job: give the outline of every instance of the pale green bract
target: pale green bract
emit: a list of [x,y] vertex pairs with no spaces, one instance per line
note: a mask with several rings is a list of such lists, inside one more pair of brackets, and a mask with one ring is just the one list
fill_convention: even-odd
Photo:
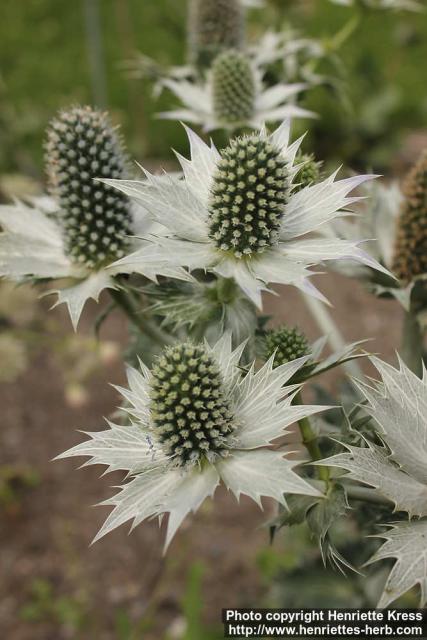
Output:
[[[317,489],[293,471],[299,461],[285,459],[282,453],[268,448],[269,443],[284,434],[288,426],[298,420],[328,408],[324,406],[293,405],[292,400],[301,385],[285,385],[306,361],[305,357],[274,369],[272,358],[257,372],[253,365],[246,374],[238,367],[244,344],[233,351],[230,334],[226,334],[212,347],[205,343],[206,352],[217,363],[223,382],[224,401],[228,403],[233,417],[233,430],[227,445],[222,445],[221,453],[207,456],[195,463],[180,465],[174,457],[166,454],[151,411],[152,386],[152,372],[141,362],[139,371],[131,368],[128,372],[129,389],[119,389],[127,403],[125,408],[132,422],[128,427],[109,423],[108,430],[88,434],[89,440],[75,446],[58,457],[88,456],[90,460],[86,464],[102,464],[107,466],[107,471],[126,470],[128,480],[114,497],[104,503],[115,507],[94,540],[97,540],[123,523],[133,520],[132,528],[147,518],[169,514],[166,538],[166,549],[187,514],[197,510],[206,497],[211,496],[221,481],[239,498],[242,494],[249,496],[259,504],[262,496],[268,496],[286,505],[284,493],[321,496]],[[182,374],[184,383],[188,379]]]
[[396,558],[396,563],[389,577],[379,605],[384,607],[418,583],[421,587],[422,606],[426,604],[427,566],[427,463],[427,373],[424,367],[421,380],[399,359],[398,369],[374,357],[372,361],[383,380],[369,384],[357,381],[356,385],[367,403],[364,409],[375,421],[378,434],[385,446],[379,446],[368,441],[366,448],[345,445],[348,450],[321,462],[348,471],[348,478],[374,487],[395,505],[395,511],[406,511],[410,518],[419,517],[420,521],[396,524],[392,530],[382,535],[387,541],[370,562],[389,557]]
[[[388,274],[387,270],[359,247],[360,241],[320,237],[319,229],[344,214],[346,209],[359,198],[348,195],[360,185],[374,177],[370,175],[361,175],[336,181],[337,171],[321,182],[296,190],[299,167],[294,161],[303,138],[290,144],[290,121],[286,119],[277,130],[269,135],[264,128],[259,134],[260,147],[267,146],[273,149],[286,171],[286,195],[284,205],[277,209],[278,224],[277,241],[271,241],[264,252],[252,257],[236,258],[232,253],[221,250],[210,235],[210,210],[218,167],[224,158],[214,145],[207,145],[192,130],[187,128],[191,149],[191,161],[178,155],[184,174],[184,180],[169,176],[157,177],[146,171],[146,180],[106,180],[107,183],[121,190],[150,213],[156,222],[165,228],[165,235],[156,237],[157,248],[167,256],[173,255],[176,262],[192,270],[201,269],[226,278],[232,278],[258,308],[262,308],[262,291],[268,291],[268,284],[275,283],[293,285],[307,293],[326,301],[309,279],[314,273],[308,268],[332,260],[353,260]],[[255,158],[254,175],[258,171],[258,188],[264,189],[268,197],[272,176],[261,166],[257,167],[258,158]],[[230,195],[229,210],[233,210],[237,204]],[[237,175],[245,169],[237,164],[235,171]],[[237,220],[238,225],[244,224],[243,220]]]

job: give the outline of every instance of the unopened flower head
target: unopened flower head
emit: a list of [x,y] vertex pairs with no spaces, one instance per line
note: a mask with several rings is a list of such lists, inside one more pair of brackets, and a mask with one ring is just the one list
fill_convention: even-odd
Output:
[[112,126],[106,114],[87,107],[75,107],[61,113],[52,122],[48,130],[46,149],[46,163],[51,193],[57,200],[60,206],[60,220],[63,231],[65,250],[74,262],[83,264],[90,268],[97,268],[124,256],[127,238],[131,231],[131,220],[129,200],[106,185],[94,180],[95,177],[113,177],[120,179],[125,177],[125,159],[120,139],[116,131]]
[[157,361],[152,371],[150,396],[151,400],[150,408],[153,421],[153,428],[166,454],[174,459],[181,467],[189,463],[200,462],[205,457],[213,461],[216,455],[225,455],[230,447],[230,433],[234,430],[233,416],[228,395],[224,388],[224,382],[217,362],[203,345],[194,345],[190,343],[183,343],[166,349],[164,353]]
[[129,520],[133,520],[133,527],[147,519],[169,513],[166,541],[167,546],[187,514],[198,509],[204,500],[214,493],[221,480],[238,498],[243,494],[253,498],[261,507],[261,496],[268,496],[285,505],[285,493],[320,496],[318,490],[292,470],[299,462],[284,458],[283,453],[269,448],[269,443],[282,435],[295,421],[323,410],[324,406],[296,406],[292,404],[296,386],[286,384],[305,364],[305,357],[274,369],[272,358],[256,372],[254,364],[245,372],[239,365],[245,343],[233,351],[230,334],[225,334],[215,345],[180,343],[165,349],[151,370],[141,363],[139,370],[128,369],[129,388],[119,390],[126,400],[125,410],[130,416],[131,424],[126,426],[109,423],[109,429],[88,434],[89,438],[58,457],[89,456],[88,464],[104,464],[111,471],[120,469],[128,472],[127,481],[118,494],[104,504],[111,504],[114,508],[98,534],[97,539]]
[[404,200],[397,227],[397,235],[393,265],[393,269],[399,279],[406,283],[417,277],[427,273],[427,151],[424,152],[408,176],[404,189]]
[[227,49],[234,48],[239,49],[243,45],[244,35],[244,10],[240,0],[190,0],[189,15],[189,35],[190,57],[192,61],[198,69],[203,70],[210,67],[213,60],[218,54]]
[[310,346],[306,337],[297,327],[292,328],[284,325],[276,329],[268,331],[265,337],[265,359],[268,359],[274,355],[274,365],[278,366],[308,355],[311,351]]
[[280,150],[264,138],[254,135],[233,140],[222,153],[213,177],[209,207],[210,226],[209,233],[210,237],[220,251],[230,252],[237,258],[248,257],[264,251],[278,242],[279,232],[283,210],[289,195],[290,181],[285,160],[280,156]]
[[256,91],[254,74],[249,60],[244,54],[234,50],[230,50],[221,54],[215,59],[212,70],[214,111],[218,120],[228,125],[244,123],[252,117],[255,106],[255,95]]

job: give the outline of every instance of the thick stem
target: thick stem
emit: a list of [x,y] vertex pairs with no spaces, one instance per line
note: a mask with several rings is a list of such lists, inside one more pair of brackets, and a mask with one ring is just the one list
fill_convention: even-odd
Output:
[[[304,418],[298,421],[299,428],[302,437],[302,441],[311,457],[312,461],[318,461],[323,459],[323,456],[319,446],[317,437],[312,428],[308,418]],[[329,468],[326,466],[316,466],[319,479],[326,483],[326,487],[328,485],[330,477]],[[299,392],[295,399],[295,404],[302,404],[302,400]]]
[[422,372],[423,337],[423,332],[415,314],[411,311],[406,311],[403,325],[401,355],[405,363],[417,376],[422,377]]
[[125,313],[129,319],[142,333],[150,338],[160,345],[170,345],[174,343],[173,338],[142,316],[131,297],[122,289],[109,289],[110,294],[117,306],[119,306]]

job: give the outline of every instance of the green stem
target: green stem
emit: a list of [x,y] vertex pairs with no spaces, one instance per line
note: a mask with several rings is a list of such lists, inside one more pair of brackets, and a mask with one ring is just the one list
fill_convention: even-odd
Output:
[[364,487],[345,485],[345,489],[348,497],[351,499],[367,502],[374,504],[379,504],[385,506],[392,507],[394,506],[392,502],[386,498],[377,493],[375,489]]
[[109,289],[110,294],[117,306],[119,306],[125,313],[131,322],[144,334],[160,345],[170,345],[174,343],[174,341],[172,337],[164,332],[148,320],[144,318],[135,305],[135,303],[128,293],[122,289]]
[[345,23],[343,27],[331,38],[327,44],[329,50],[333,52],[338,51],[353,34],[356,30],[360,24],[361,20],[361,12],[356,13],[349,21]]
[[[318,439],[311,426],[310,420],[306,417],[298,421],[299,428],[302,436],[302,441],[311,457],[312,461],[318,461],[324,459],[318,443]],[[316,467],[319,479],[326,483],[326,486],[328,486],[330,478],[329,468],[326,466],[319,466]],[[302,400],[299,392],[295,399],[295,404],[302,404]]]
[[410,310],[405,313],[403,327],[401,353],[403,359],[405,363],[417,376],[422,377],[422,371],[423,337],[423,332],[421,327],[414,312]]

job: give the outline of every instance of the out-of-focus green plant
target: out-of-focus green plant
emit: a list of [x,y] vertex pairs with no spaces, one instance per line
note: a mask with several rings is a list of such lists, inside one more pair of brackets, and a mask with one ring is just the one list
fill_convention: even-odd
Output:
[[54,586],[47,580],[39,578],[32,582],[30,590],[30,595],[28,603],[21,608],[21,617],[28,622],[48,622],[57,624],[73,632],[81,631],[86,627],[88,619],[87,615],[86,602],[82,599],[76,596],[58,596],[55,592]]

